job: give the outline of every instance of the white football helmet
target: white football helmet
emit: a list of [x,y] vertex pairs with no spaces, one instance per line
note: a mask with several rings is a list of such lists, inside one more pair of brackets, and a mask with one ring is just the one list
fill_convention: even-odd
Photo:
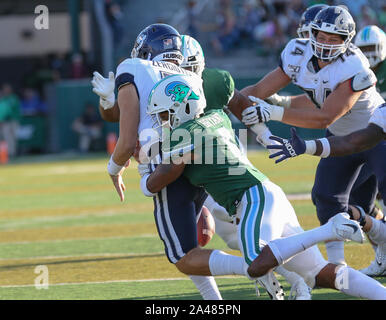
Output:
[[[310,25],[311,33],[310,35],[311,45],[314,55],[319,59],[326,61],[332,61],[347,50],[355,34],[355,23],[349,12],[344,8],[340,6],[329,6],[318,13]],[[341,44],[334,45],[317,42],[316,37],[319,31],[327,33],[337,34],[341,36],[344,42]]]
[[182,35],[182,52],[184,59],[180,66],[183,68],[193,68],[190,70],[197,74],[201,77],[203,71],[205,67],[205,59],[203,51],[199,42],[192,37],[187,35]]
[[360,48],[369,61],[371,69],[374,67],[385,59],[386,57],[386,35],[384,31],[378,27],[374,25],[366,26],[359,31],[355,39],[355,45]]
[[[202,80],[198,76],[192,75],[191,76],[179,74],[169,76],[162,79],[153,87],[148,98],[147,113],[154,117],[160,126],[167,124],[173,129],[175,129],[183,123],[196,118],[203,113],[206,105],[206,101],[202,87]],[[168,111],[168,120],[166,121],[161,119],[160,113]]]

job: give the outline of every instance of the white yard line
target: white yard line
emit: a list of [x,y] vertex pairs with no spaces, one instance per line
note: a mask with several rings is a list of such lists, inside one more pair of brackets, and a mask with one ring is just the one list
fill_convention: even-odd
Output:
[[286,195],[289,201],[290,200],[311,200],[311,194],[307,193],[301,193],[297,194],[288,194]]
[[5,245],[10,245],[29,244],[50,243],[58,243],[74,241],[95,241],[102,240],[100,241],[109,240],[123,239],[140,238],[153,238],[158,236],[158,234],[156,233],[146,233],[142,234],[138,234],[133,236],[118,236],[106,237],[100,238],[102,237],[90,238],[81,238],[59,239],[50,240],[32,241],[21,241],[11,242],[13,241],[7,242],[0,242],[0,246]]
[[[78,285],[100,284],[122,283],[148,282],[161,281],[190,281],[190,278],[186,277],[183,278],[181,277],[177,278],[158,278],[146,279],[124,280],[113,280],[107,281],[85,282],[73,282],[63,283],[49,284],[49,287],[56,286]],[[30,284],[28,285],[10,285],[0,286],[0,288],[16,288],[35,287],[35,284]],[[215,278],[244,278],[246,277],[240,276],[218,276]]]
[[[106,257],[136,257],[141,258],[139,257],[157,254],[164,254],[164,250],[159,252],[139,253],[103,253],[97,254],[99,253],[93,253],[81,255],[66,255],[44,256],[29,257],[7,258],[0,258],[0,261],[6,261],[27,260],[36,260],[65,259],[77,259],[95,257],[95,258]],[[1,268],[5,266],[0,266],[0,268]]]

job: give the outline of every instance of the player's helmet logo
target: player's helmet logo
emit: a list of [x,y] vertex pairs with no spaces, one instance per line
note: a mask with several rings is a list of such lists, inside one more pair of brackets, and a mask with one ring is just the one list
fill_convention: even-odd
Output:
[[[147,112],[154,120],[155,124],[155,128],[163,126],[167,124],[173,129],[190,120],[192,120],[200,116],[204,111],[206,105],[206,101],[202,86],[202,79],[193,74],[189,75],[178,74],[168,76],[162,79],[155,85],[150,93],[148,101]],[[169,115],[169,120],[166,121],[164,112],[167,111]]]
[[199,96],[193,92],[191,88],[187,85],[185,83],[179,82],[172,82],[165,88],[165,92],[167,96],[171,96],[171,99],[176,102],[182,103],[185,100],[199,100]]

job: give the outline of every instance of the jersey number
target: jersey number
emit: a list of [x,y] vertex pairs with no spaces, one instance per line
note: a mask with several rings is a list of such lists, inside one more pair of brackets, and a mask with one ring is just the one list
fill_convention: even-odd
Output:
[[[316,96],[315,89],[309,88],[302,88],[302,90],[306,92],[306,93],[314,104],[320,109],[321,107],[316,100]],[[323,101],[321,102],[325,103],[324,102],[332,91],[330,89],[326,88],[324,88]]]

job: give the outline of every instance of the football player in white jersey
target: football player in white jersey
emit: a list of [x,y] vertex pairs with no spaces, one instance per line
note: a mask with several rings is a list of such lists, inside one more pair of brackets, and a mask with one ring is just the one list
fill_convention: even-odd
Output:
[[[144,152],[144,146],[158,145],[159,135],[154,136],[153,128],[157,122],[146,113],[147,100],[151,89],[161,78],[173,74],[184,74],[189,75],[201,84],[201,78],[192,73],[177,66],[183,61],[181,49],[181,39],[179,33],[172,27],[162,24],[153,24],[144,29],[138,36],[131,54],[132,59],[126,59],[118,66],[115,81],[115,86],[118,90],[117,102],[115,102],[114,87],[112,80],[114,76],[112,71],[107,79],[96,73],[92,82],[94,92],[100,96],[100,109],[103,119],[114,122],[119,121],[120,125],[119,139],[108,165],[108,171],[120,198],[123,202],[125,188],[122,178],[125,165],[136,149],[138,138],[142,153],[146,154],[151,148]],[[165,246],[165,252],[170,262],[176,265],[178,270],[190,276],[204,299],[222,299],[213,277],[201,276],[210,273],[214,275],[227,275],[231,274],[246,275],[246,264],[242,258],[230,255],[218,250],[206,250],[199,247],[197,242],[196,225],[196,218],[207,195],[202,188],[193,187],[186,179],[179,179],[157,194],[153,195],[155,208],[154,212],[158,233]],[[272,284],[273,288],[277,287],[277,281],[274,277],[264,276],[264,282],[267,286]],[[235,95],[235,99],[245,99],[244,104],[248,105],[248,99],[240,95]],[[146,188],[141,179],[141,188],[146,194]]]
[[[337,6],[329,6],[318,13],[311,25],[311,39],[294,39],[289,42],[281,54],[281,65],[256,84],[243,89],[242,93],[250,96],[258,105],[245,109],[243,115],[243,122],[248,125],[274,120],[305,128],[328,128],[327,135],[341,136],[366,127],[369,120],[376,107],[385,102],[374,87],[376,77],[369,67],[369,62],[360,50],[351,44],[355,31],[355,23],[347,10]],[[384,164],[381,155],[386,153],[386,144],[382,141],[378,145],[362,154],[335,158],[323,158],[319,163],[312,192],[312,198],[317,210],[318,219],[323,225],[333,215],[341,211],[347,211],[350,191],[364,162],[369,162],[378,179],[380,188],[386,188]],[[290,108],[284,108],[268,104],[262,100],[270,96],[291,82],[300,87],[309,97],[303,95],[292,97],[289,104]],[[340,264],[345,264],[344,257],[343,242],[330,242],[326,244],[329,261]]]
[[[327,156],[342,156],[360,152],[366,150],[370,149],[382,141],[386,139],[386,103],[378,107],[370,118],[368,126],[364,129],[356,131],[346,136],[331,136],[327,138],[312,140],[304,140],[296,134],[296,129],[291,127],[291,139],[289,140],[273,136],[270,138],[280,143],[280,145],[270,145],[266,147],[269,149],[280,151],[270,155],[270,158],[278,157],[276,163],[280,162],[286,159],[304,154],[308,154],[320,157],[323,153]],[[351,212],[351,218],[359,221],[362,228],[368,235],[370,240],[377,244],[375,260],[366,269],[359,270],[370,276],[386,276],[386,227],[385,218],[382,220],[377,220],[372,217],[365,215],[363,210],[357,210],[356,216]]]

